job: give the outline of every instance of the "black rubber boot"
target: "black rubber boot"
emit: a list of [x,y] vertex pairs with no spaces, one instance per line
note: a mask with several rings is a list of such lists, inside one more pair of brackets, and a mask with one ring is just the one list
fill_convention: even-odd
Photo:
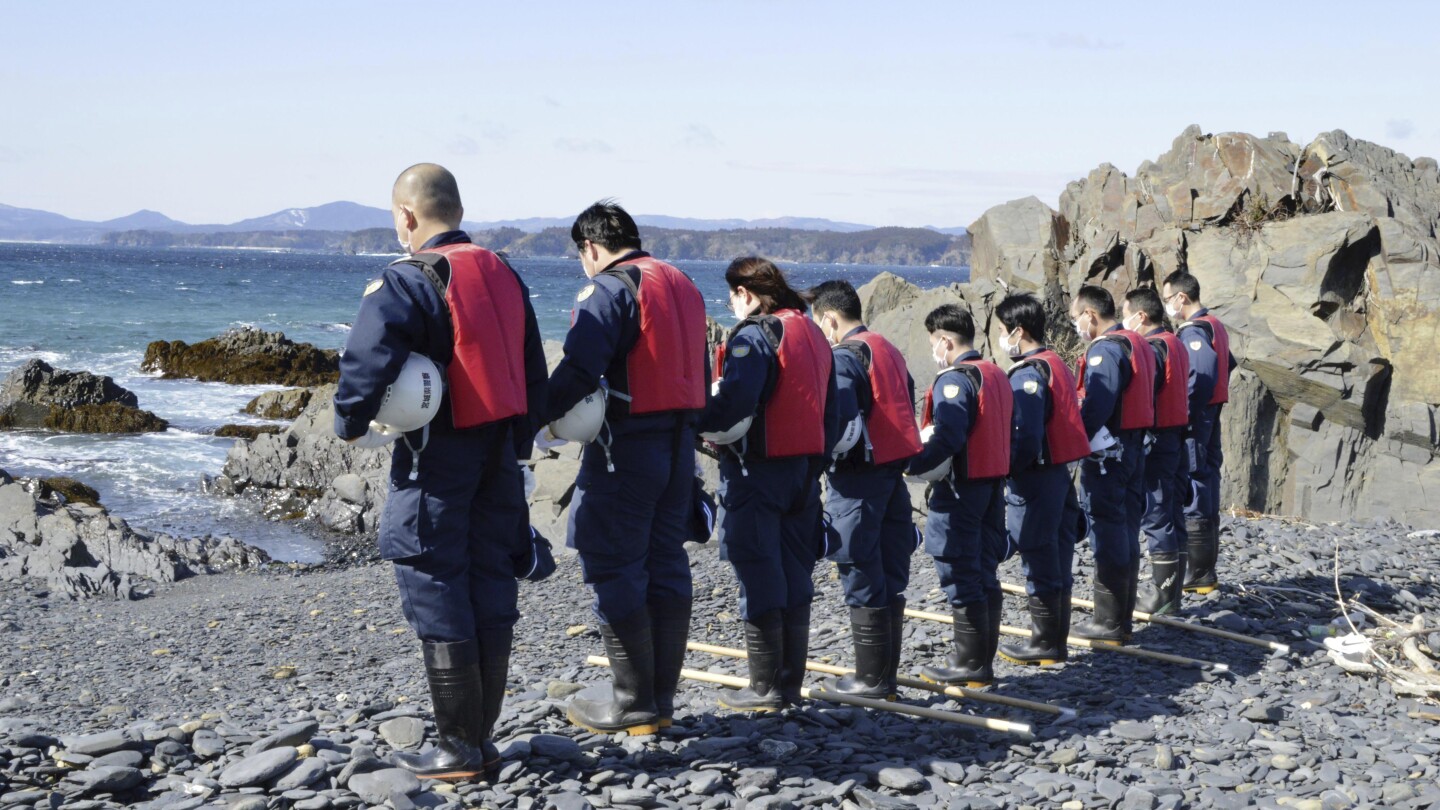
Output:
[[632,735],[656,734],[659,729],[655,700],[655,658],[649,611],[642,607],[619,622],[601,625],[600,629],[613,677],[613,694],[611,700],[592,700],[576,696],[569,705],[567,717],[571,723],[594,732],[608,734],[626,732]]
[[1138,602],[1139,573],[1141,565],[1141,560],[1138,551],[1127,568],[1127,574],[1124,583],[1125,592],[1123,602],[1121,606],[1120,617],[1123,630],[1123,639],[1127,644],[1132,640],[1134,631],[1134,618],[1133,614]]
[[993,667],[993,662],[998,652],[1000,638],[1003,621],[1004,595],[1003,591],[997,590],[987,593],[989,611],[988,615],[987,636],[985,659],[986,664]]
[[493,738],[493,729],[501,713],[508,677],[508,667],[513,641],[513,627],[483,629],[478,631],[480,648],[479,663],[482,688],[484,713],[482,732],[484,738]]
[[722,707],[737,711],[772,712],[785,708],[779,688],[782,646],[784,641],[784,625],[782,611],[775,609],[745,623],[745,633],[750,685],[737,690],[722,690],[717,700]]
[[810,603],[799,607],[787,608],[783,613],[783,640],[779,687],[783,701],[791,705],[799,705],[803,699],[801,693],[807,666],[811,611]]
[[855,673],[826,682],[826,690],[843,694],[882,700],[893,697],[893,689],[890,683],[892,643],[890,639],[891,625],[891,607],[876,608],[852,607],[850,611],[855,658]]
[[691,600],[675,600],[662,603],[650,602],[650,609],[655,660],[655,697],[660,728],[668,728],[673,725],[674,707],[674,698],[680,679],[680,673],[684,665],[692,611]]
[[434,747],[419,754],[395,752],[391,757],[395,765],[423,778],[451,780],[465,780],[483,777],[493,780],[500,763],[498,751],[483,733],[484,713],[478,646],[474,640],[450,643],[425,642],[423,648],[427,678],[431,694],[438,738]]
[[1038,666],[1057,664],[1066,661],[1068,653],[1065,641],[1067,627],[1063,625],[1064,610],[1063,603],[1064,595],[1061,591],[1043,595],[1032,595],[1027,599],[1032,625],[1032,633],[1028,641],[1003,645],[999,649],[1000,656],[1016,664]]
[[1062,593],[1061,610],[1062,608],[1061,628],[1062,632],[1061,637],[1062,643],[1065,643],[1070,634],[1072,624],[1073,608],[1073,591],[1067,588]]
[[1183,587],[1183,591],[1200,594],[1207,594],[1219,587],[1215,569],[1218,555],[1218,534],[1216,522],[1206,518],[1186,519],[1188,563],[1189,569]]
[[945,664],[922,667],[921,678],[927,681],[944,685],[955,685],[976,688],[987,686],[993,682],[993,668],[985,655],[988,650],[989,618],[989,603],[987,599],[961,605],[952,609],[954,639],[953,650],[947,654]]
[[898,700],[898,674],[903,651],[905,612],[907,601],[902,597],[896,597],[890,607],[890,641],[891,645],[889,670],[887,676],[887,683],[890,694],[887,699]]
[[1124,628],[1121,618],[1121,612],[1125,603],[1125,579],[1128,574],[1128,566],[1114,569],[1097,565],[1094,586],[1094,609],[1092,618],[1071,628],[1070,635],[1100,643],[1118,646],[1124,643]]
[[1153,615],[1165,615],[1175,613],[1180,609],[1182,593],[1183,560],[1185,555],[1175,553],[1158,553],[1151,553],[1152,578],[1153,588],[1147,588],[1138,600],[1136,610]]

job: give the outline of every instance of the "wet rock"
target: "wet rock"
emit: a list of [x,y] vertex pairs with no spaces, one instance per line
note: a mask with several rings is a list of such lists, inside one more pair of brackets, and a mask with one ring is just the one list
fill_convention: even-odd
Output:
[[247,440],[252,440],[261,435],[269,435],[278,434],[281,430],[280,426],[266,425],[259,426],[251,425],[226,424],[216,429],[214,436],[221,438],[235,438]]
[[192,378],[205,381],[239,384],[269,384],[293,386],[313,386],[336,382],[338,378],[338,352],[291,341],[282,334],[250,328],[240,328],[192,345],[179,341],[155,341],[148,345],[141,366],[143,371],[160,372],[166,378]]
[[309,403],[314,393],[312,389],[306,388],[264,392],[252,400],[242,409],[244,413],[268,419],[296,419]]
[[130,433],[166,430],[167,423],[150,412],[139,410],[136,396],[107,377],[82,371],[57,370],[41,360],[33,359],[13,370],[0,384],[0,429],[21,428],[91,433]]

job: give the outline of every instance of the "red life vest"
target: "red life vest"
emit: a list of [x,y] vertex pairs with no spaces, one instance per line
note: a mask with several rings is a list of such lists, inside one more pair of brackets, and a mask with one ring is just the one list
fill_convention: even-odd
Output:
[[[799,310],[781,309],[770,315],[755,315],[741,322],[731,334],[751,322],[756,323],[777,353],[778,369],[776,382],[769,398],[762,406],[759,420],[763,436],[762,447],[749,449],[766,458],[781,458],[824,454],[826,450],[824,415],[833,359],[828,341],[818,327]],[[727,346],[717,346],[714,367],[715,380],[722,379]]]
[[876,465],[883,465],[917,456],[922,448],[914,416],[914,409],[905,358],[895,346],[878,333],[866,330],[841,343],[841,347],[853,345],[861,357],[870,378],[872,406],[865,422],[871,462]]
[[[1155,358],[1145,339],[1131,330],[1119,329],[1102,335],[1096,340],[1113,340],[1119,343],[1130,362],[1132,374],[1126,389],[1120,393],[1120,430],[1141,430],[1153,427],[1155,418]],[[1085,384],[1084,365],[1077,369],[1077,384],[1081,400],[1085,395]]]
[[1214,391],[1208,404],[1212,405],[1228,403],[1228,393],[1231,355],[1228,332],[1219,319],[1207,312],[1184,325],[1199,323],[1208,327],[1211,337],[1211,344],[1217,356],[1217,375]]
[[[974,481],[1006,477],[1010,471],[1013,396],[1006,373],[997,365],[985,359],[962,360],[955,368],[968,376],[979,392],[978,403],[965,447],[959,455],[962,462],[957,468],[964,472],[961,480]],[[934,388],[933,384],[926,394],[921,425],[925,427],[933,424]]]
[[453,357],[447,369],[447,381],[454,426],[460,429],[478,427],[527,413],[527,392],[524,357],[526,300],[514,271],[495,253],[470,243],[455,243],[417,251],[416,257],[434,253],[443,254],[450,267],[449,279],[444,288],[454,342]]
[[1090,452],[1089,442],[1080,413],[1074,378],[1065,362],[1051,350],[1045,349],[1021,361],[1010,369],[1010,375],[1026,365],[1035,367],[1046,381],[1049,407],[1045,422],[1046,464],[1063,465],[1086,457]]
[[1184,427],[1189,423],[1188,390],[1189,358],[1178,336],[1171,332],[1162,331],[1146,337],[1157,354],[1165,358],[1165,373],[1155,394],[1155,428],[1160,429]]
[[[640,336],[626,358],[625,391],[619,391],[612,379],[612,392],[629,396],[628,407],[621,407],[620,412],[635,415],[663,412],[704,409],[706,399],[706,384],[704,367],[706,336],[705,306],[703,298],[690,278],[673,266],[650,257],[629,260],[606,272],[621,279],[636,297],[640,316]],[[629,265],[639,267],[641,279],[638,285],[623,267]]]

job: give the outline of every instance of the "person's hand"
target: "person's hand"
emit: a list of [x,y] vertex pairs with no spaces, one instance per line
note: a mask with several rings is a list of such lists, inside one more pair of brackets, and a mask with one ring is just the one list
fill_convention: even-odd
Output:
[[534,441],[536,448],[545,451],[560,447],[568,443],[568,440],[557,438],[550,431],[549,427],[547,426],[538,431]]

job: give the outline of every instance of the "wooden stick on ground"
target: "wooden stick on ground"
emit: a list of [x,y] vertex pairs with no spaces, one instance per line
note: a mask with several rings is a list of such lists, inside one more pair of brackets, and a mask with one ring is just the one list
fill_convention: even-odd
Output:
[[[1289,653],[1290,649],[1288,644],[1261,639],[1221,629],[1169,617],[1156,615],[1136,610],[1132,613],[1135,619],[1164,626],[1200,633],[1282,652]],[[1021,586],[1002,582],[1002,589],[1007,593],[1025,595],[1027,591]],[[1095,605],[1092,601],[1079,598],[1072,598],[1072,604],[1092,611]]]
[[[1027,740],[1035,738],[1029,724],[972,716],[902,703],[895,703],[856,697],[802,687],[801,693],[804,698],[849,705],[968,726],[1017,735]],[[716,684],[732,688],[742,688],[748,685],[748,679],[685,668],[681,672],[681,676],[687,679]],[[608,658],[597,656],[589,656],[586,663],[599,666],[609,666]]]
[[[1213,662],[1129,646],[1119,646],[1096,642],[1070,635],[1067,640],[1068,645],[1109,652],[1220,673],[1230,671],[1227,664]],[[954,624],[950,616],[906,608],[906,616],[947,624]],[[1032,631],[1010,626],[1001,626],[1001,632],[1012,636],[1029,637]]]
[[[1075,709],[956,686],[945,686],[907,677],[901,676],[896,679],[900,685],[951,697],[976,700],[1041,713],[1059,715],[1063,721],[1076,717]],[[749,657],[744,650],[691,641],[687,646],[690,650],[722,656],[744,659]],[[853,668],[829,665],[815,661],[807,661],[807,670],[826,674],[843,675],[854,672]]]

